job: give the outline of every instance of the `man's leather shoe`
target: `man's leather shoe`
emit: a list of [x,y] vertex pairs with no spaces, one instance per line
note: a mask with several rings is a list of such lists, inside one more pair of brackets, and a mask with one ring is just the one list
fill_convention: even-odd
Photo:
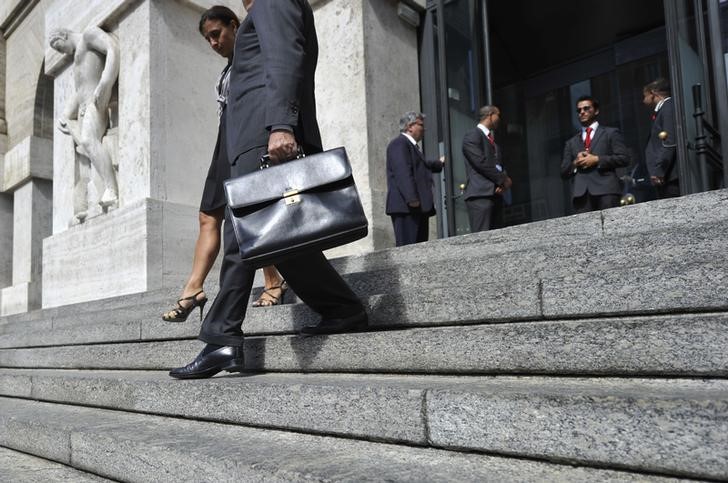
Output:
[[233,372],[241,372],[244,367],[243,347],[238,347],[224,346],[216,350],[207,353],[203,350],[192,362],[183,367],[173,369],[168,373],[171,377],[182,379],[209,378],[222,371]]
[[366,312],[361,312],[350,317],[331,319],[323,319],[319,324],[312,326],[305,326],[298,332],[302,336],[309,336],[327,334],[350,332],[367,328],[368,318]]

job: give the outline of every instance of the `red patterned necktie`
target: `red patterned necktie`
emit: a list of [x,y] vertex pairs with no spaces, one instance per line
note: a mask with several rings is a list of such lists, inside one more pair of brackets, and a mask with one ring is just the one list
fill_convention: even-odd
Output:
[[496,146],[495,145],[493,134],[492,132],[489,132],[487,136],[489,142],[492,146]]
[[588,151],[590,150],[592,128],[587,126],[586,130],[586,134],[584,142],[585,150]]

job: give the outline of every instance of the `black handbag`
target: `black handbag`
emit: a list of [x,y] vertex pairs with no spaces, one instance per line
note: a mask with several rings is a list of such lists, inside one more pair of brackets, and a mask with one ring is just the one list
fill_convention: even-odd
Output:
[[270,167],[261,162],[262,169],[224,182],[230,217],[243,261],[256,268],[273,264],[313,251],[321,251],[348,243],[366,236],[368,232],[368,223],[353,178],[350,164],[345,149],[341,147],[335,149],[303,157]]

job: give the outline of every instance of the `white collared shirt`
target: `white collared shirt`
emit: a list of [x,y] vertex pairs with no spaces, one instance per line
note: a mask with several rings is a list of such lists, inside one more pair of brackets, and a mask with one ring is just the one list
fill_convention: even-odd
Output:
[[405,136],[411,143],[417,147],[419,146],[412,136],[407,133],[403,132],[401,134]]
[[[592,129],[591,134],[591,138],[593,141],[595,133],[599,125],[598,121],[594,121],[590,126],[587,126]],[[586,127],[582,127],[582,131],[581,136],[582,141],[585,141],[586,137]]]
[[[481,130],[485,135],[488,138],[492,131],[487,127],[481,123],[477,123],[477,128]],[[495,166],[498,171],[501,172],[503,171],[503,166],[499,163],[495,165]],[[497,147],[496,150],[497,152]]]
[[491,130],[483,124],[479,123],[477,126],[486,136],[487,138],[491,132]]
[[665,102],[669,99],[671,99],[671,97],[667,97],[658,102],[654,110],[655,113],[657,113],[661,108]]

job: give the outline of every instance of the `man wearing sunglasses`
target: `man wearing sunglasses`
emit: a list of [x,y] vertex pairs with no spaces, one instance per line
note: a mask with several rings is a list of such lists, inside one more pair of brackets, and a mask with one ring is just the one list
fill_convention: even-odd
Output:
[[600,125],[597,120],[599,113],[599,102],[591,96],[582,96],[577,100],[576,110],[581,126],[581,130],[566,142],[561,167],[561,174],[563,179],[572,179],[572,202],[575,213],[581,213],[619,206],[621,191],[619,179],[615,169],[629,165],[629,155],[620,131],[616,128]]

